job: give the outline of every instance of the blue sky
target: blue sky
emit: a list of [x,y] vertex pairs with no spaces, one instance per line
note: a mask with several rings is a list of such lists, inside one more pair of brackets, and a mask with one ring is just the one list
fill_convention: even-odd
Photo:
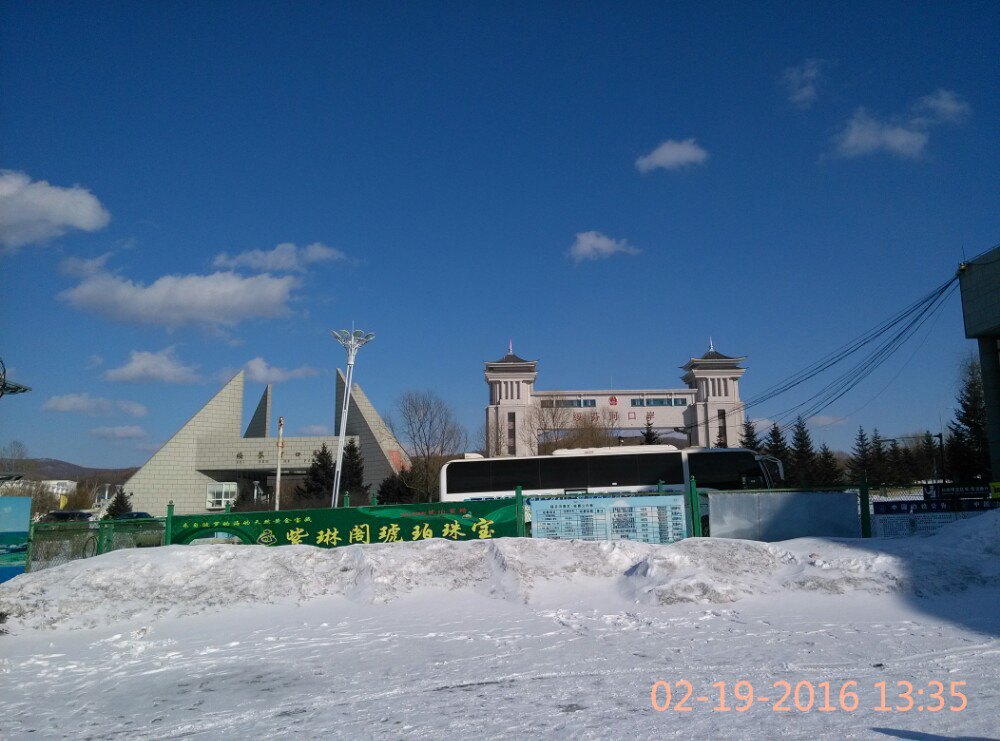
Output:
[[[507,350],[540,360],[539,388],[678,387],[681,364],[713,339],[721,352],[750,356],[742,392],[746,399],[871,327],[951,276],[960,261],[1000,242],[997,71],[1000,7],[993,3],[590,4],[586,3],[2,3],[0,11],[0,352],[15,379],[35,390],[0,401],[0,444],[20,438],[32,454],[99,466],[138,465],[218,389],[225,373],[248,366],[247,416],[266,379],[276,380],[274,415],[284,414],[290,434],[332,426],[332,369],[344,361],[328,330],[356,323],[378,337],[361,351],[356,379],[382,412],[405,390],[429,387],[447,400],[474,436],[487,398],[481,363]],[[956,294],[933,325],[864,383],[814,423],[815,438],[846,450],[858,424],[892,435],[937,426],[951,415],[959,362],[969,350]],[[757,416],[774,414],[805,398],[806,390],[777,400]]]

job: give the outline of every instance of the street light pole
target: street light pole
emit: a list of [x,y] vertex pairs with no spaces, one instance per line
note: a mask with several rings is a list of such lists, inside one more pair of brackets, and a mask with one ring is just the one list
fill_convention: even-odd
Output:
[[281,479],[283,450],[284,445],[283,442],[283,417],[279,417],[278,430],[278,438],[277,447],[278,451],[276,477],[275,498],[275,512],[280,510]]
[[337,461],[335,470],[332,497],[332,507],[336,508],[338,504],[340,484],[342,472],[342,465],[346,434],[346,425],[353,380],[353,370],[358,349],[376,336],[372,333],[366,333],[361,330],[344,330],[330,332],[335,340],[345,348],[348,358],[345,382],[345,391],[341,415]]

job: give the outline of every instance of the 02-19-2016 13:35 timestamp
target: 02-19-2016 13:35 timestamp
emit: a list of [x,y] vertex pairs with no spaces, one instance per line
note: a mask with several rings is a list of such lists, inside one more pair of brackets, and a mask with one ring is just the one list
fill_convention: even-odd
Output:
[[686,680],[657,680],[651,687],[651,706],[656,711],[690,712],[700,707],[716,712],[745,712],[758,707],[776,712],[853,712],[866,709],[877,712],[962,712],[968,707],[968,699],[963,689],[967,682],[930,680],[921,685],[904,680],[896,682],[881,680],[863,688],[855,679],[841,682],[821,681],[816,683],[806,680],[795,682],[777,680],[760,689],[748,679],[734,682],[719,681],[711,684],[707,694],[696,694],[694,685]]

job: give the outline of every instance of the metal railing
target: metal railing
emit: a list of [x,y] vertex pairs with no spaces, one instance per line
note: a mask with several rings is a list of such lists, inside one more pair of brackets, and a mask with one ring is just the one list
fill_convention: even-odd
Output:
[[138,520],[114,520],[85,522],[55,523],[33,523],[30,529],[25,571],[31,572],[53,567],[69,562],[121,549],[161,546],[165,543],[165,521],[162,517]]

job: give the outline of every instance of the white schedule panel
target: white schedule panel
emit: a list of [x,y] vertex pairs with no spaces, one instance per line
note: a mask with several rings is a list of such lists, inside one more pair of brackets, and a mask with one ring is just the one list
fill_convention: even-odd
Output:
[[601,540],[628,540],[649,543],[671,543],[687,537],[686,517],[683,494],[631,497],[606,497],[590,496],[575,498],[543,498],[530,500],[532,537],[558,539]]

